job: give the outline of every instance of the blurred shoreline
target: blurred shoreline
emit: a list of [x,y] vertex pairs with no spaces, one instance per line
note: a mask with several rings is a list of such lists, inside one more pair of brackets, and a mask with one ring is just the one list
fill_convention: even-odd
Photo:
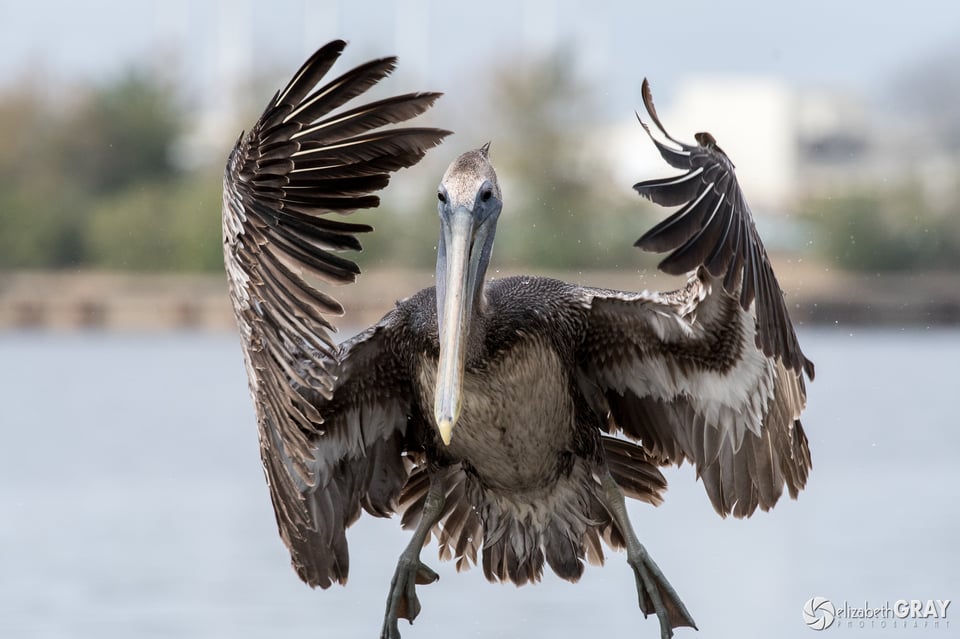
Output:
[[[227,297],[225,277],[215,274],[138,274],[89,271],[71,272],[22,272],[0,272],[0,330],[178,330],[233,331],[234,321]],[[829,325],[837,324],[891,326],[960,325],[960,288],[956,272],[882,273],[873,274],[838,272],[819,265],[795,263],[777,264],[777,273],[786,294],[791,314],[798,324]],[[336,324],[343,326],[365,326],[377,321],[395,302],[434,282],[432,272],[389,268],[367,269],[354,286],[326,288],[347,308],[347,315]],[[545,275],[581,284],[626,290],[670,290],[681,281],[658,273],[630,271],[572,271],[562,272],[502,269],[493,274],[496,278],[518,273]]]

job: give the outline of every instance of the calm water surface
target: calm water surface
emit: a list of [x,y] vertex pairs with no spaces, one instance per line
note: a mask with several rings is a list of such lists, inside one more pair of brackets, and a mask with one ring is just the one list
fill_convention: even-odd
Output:
[[[378,637],[387,585],[407,535],[395,520],[364,518],[350,531],[351,571],[349,587],[315,592],[299,583],[278,536],[259,462],[254,419],[237,341],[230,335],[64,335],[0,333],[0,638],[257,637]],[[960,420],[957,415],[960,332],[916,331],[900,332],[805,332],[800,336],[818,371],[804,419],[815,463],[810,482],[798,501],[783,500],[774,511],[743,521],[717,518],[689,466],[667,473],[671,484],[663,507],[632,504],[632,516],[640,536],[685,601],[702,631],[678,630],[676,637],[960,637]],[[549,576],[533,588],[488,584],[477,569],[458,574],[428,546],[422,557],[442,575],[439,583],[419,589],[424,609],[416,625],[403,628],[405,639],[463,637],[658,637],[658,625],[637,610],[633,578],[621,553],[610,554],[603,569],[591,567],[575,586]],[[953,599],[950,628],[832,627],[820,635],[803,625],[801,607],[814,594],[858,606],[902,599]]]

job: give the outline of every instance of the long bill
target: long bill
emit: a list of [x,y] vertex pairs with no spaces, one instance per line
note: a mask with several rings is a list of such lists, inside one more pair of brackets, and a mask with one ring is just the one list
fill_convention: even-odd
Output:
[[478,282],[480,251],[474,249],[476,230],[473,217],[468,209],[461,207],[455,210],[443,224],[445,250],[438,266],[438,279],[443,278],[442,299],[438,300],[440,351],[435,393],[435,419],[444,445],[450,445],[453,428],[461,414],[462,390],[467,353],[466,349],[477,287],[483,283]]

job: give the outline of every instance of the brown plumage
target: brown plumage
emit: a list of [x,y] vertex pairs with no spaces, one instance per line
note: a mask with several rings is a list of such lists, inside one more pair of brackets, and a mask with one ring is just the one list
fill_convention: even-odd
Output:
[[[487,578],[520,584],[539,580],[546,566],[565,579],[578,580],[586,562],[603,563],[603,544],[624,549],[637,577],[641,609],[659,615],[662,637],[694,621],[635,536],[623,505],[623,495],[657,505],[667,484],[657,466],[692,461],[717,512],[741,517],[774,506],[785,486],[793,497],[805,484],[811,460],[799,418],[805,402],[804,371],[812,378],[813,366],[801,352],[777,283],[728,158],[710,136],[698,135],[699,146],[654,142],[667,162],[688,172],[682,177],[638,183],[636,191],[658,203],[684,207],[637,241],[645,250],[672,251],[660,267],[669,272],[690,272],[686,287],[670,293],[632,293],[585,287],[536,276],[483,281],[503,200],[486,145],[453,160],[438,190],[441,231],[436,290],[430,287],[400,302],[379,323],[339,346],[332,341],[330,317],[344,311],[318,284],[351,282],[359,269],[336,252],[360,247],[355,235],[372,229],[326,217],[375,205],[392,172],[417,162],[448,133],[440,129],[391,127],[426,111],[439,94],[417,92],[354,107],[350,103],[394,68],[392,57],[366,63],[317,89],[345,45],[338,41],[321,48],[277,95],[230,155],[224,180],[224,244],[226,268],[260,430],[261,451],[279,528],[300,578],[314,587],[347,582],[349,557],[345,531],[364,511],[379,517],[402,511],[402,526],[416,528],[392,583],[382,637],[398,638],[397,619],[419,614],[415,586],[437,578],[418,558],[427,536],[437,535],[441,558],[455,560],[459,569],[479,562]],[[644,100],[653,122],[664,132],[644,83]],[[449,314],[455,308],[468,309],[455,326]],[[441,441],[440,421],[452,428]]]

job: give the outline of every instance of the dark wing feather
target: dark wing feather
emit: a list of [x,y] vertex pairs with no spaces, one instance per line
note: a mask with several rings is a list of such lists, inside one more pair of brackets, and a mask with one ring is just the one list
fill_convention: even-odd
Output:
[[802,354],[783,296],[766,252],[756,230],[750,209],[738,184],[732,162],[709,133],[697,133],[697,146],[678,142],[666,132],[655,110],[648,82],[644,80],[642,90],[645,107],[653,122],[666,138],[680,147],[675,149],[657,140],[644,122],[640,121],[665,160],[672,166],[688,172],[678,177],[643,181],[633,186],[638,193],[656,203],[666,206],[685,205],[679,211],[651,229],[636,242],[636,246],[655,252],[672,251],[658,266],[668,274],[684,274],[703,266],[712,277],[721,278],[724,289],[731,294],[738,288],[741,307],[746,311],[755,300],[756,329],[755,344],[768,356],[780,358],[789,369],[797,372],[804,371],[812,379],[814,375],[813,363]]
[[611,432],[620,431],[629,438],[640,442],[648,456],[665,464],[693,463],[716,510],[722,515],[749,516],[759,507],[766,511],[777,502],[785,486],[794,498],[805,484],[810,465],[809,448],[799,420],[806,398],[802,374],[787,368],[781,360],[767,356],[752,343],[755,319],[751,311],[744,311],[735,297],[695,275],[685,289],[672,293],[626,293],[584,288],[588,308],[588,327],[578,355],[582,387],[595,390],[588,398],[596,410],[611,415]]
[[657,128],[675,147],[658,141],[641,121],[666,163],[687,171],[681,176],[639,182],[634,189],[660,205],[682,207],[648,231],[636,244],[647,250],[670,253],[659,267],[669,274],[691,273],[686,288],[670,293],[625,293],[584,288],[589,320],[579,355],[581,382],[596,410],[610,414],[610,429],[640,442],[646,453],[664,463],[693,462],[716,510],[723,515],[748,516],[756,510],[772,508],[786,487],[792,497],[805,485],[810,465],[808,445],[799,420],[806,398],[803,374],[813,377],[813,365],[801,351],[778,284],[735,175],[733,164],[708,133],[697,134],[697,146],[679,142],[666,132],[654,107],[647,81],[642,84],[645,107]]
[[238,141],[229,157],[224,178],[223,234],[226,271],[260,431],[261,452],[280,531],[301,577],[310,584],[324,587],[347,579],[348,559],[344,529],[364,510],[382,516],[391,513],[408,471],[403,460],[410,394],[390,346],[396,338],[388,320],[339,349],[333,342],[329,316],[343,313],[340,303],[317,287],[319,282],[348,283],[360,272],[354,262],[334,252],[361,247],[356,235],[372,228],[324,217],[378,205],[376,192],[386,186],[391,172],[415,164],[449,132],[428,128],[381,128],[411,119],[430,108],[439,93],[407,94],[336,111],[391,73],[397,60],[388,57],[366,63],[318,87],[346,45],[336,40],[318,50],[274,97],[254,127]]

